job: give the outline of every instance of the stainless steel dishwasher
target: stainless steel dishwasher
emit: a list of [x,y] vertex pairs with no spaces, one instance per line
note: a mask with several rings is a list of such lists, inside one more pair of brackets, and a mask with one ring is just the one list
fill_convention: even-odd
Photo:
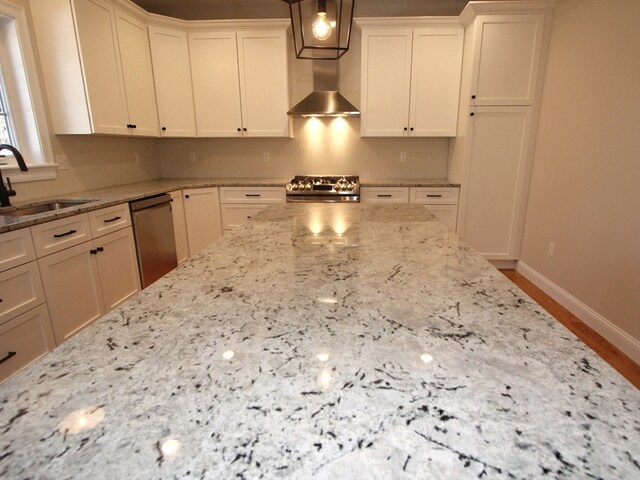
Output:
[[130,207],[141,281],[144,289],[177,266],[177,262],[171,205],[171,197],[167,194],[162,194],[130,202]]

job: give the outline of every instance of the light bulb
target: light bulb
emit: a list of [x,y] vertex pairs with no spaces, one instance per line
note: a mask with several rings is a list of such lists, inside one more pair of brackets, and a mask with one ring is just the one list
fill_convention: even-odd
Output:
[[323,41],[329,38],[332,32],[332,27],[330,23],[326,17],[326,12],[318,12],[317,17],[312,25],[312,31],[314,36],[319,40]]

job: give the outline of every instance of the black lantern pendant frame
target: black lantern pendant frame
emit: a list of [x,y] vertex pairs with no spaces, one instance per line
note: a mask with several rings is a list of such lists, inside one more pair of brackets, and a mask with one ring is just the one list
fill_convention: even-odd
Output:
[[[315,38],[311,30],[314,18],[308,12],[326,11],[326,0],[282,0],[289,5],[294,45],[297,59],[328,60],[336,60],[343,56],[349,49],[355,4],[355,0],[331,0],[336,6],[335,30],[327,41],[321,41]],[[317,4],[316,8],[303,10],[303,3],[312,3]]]

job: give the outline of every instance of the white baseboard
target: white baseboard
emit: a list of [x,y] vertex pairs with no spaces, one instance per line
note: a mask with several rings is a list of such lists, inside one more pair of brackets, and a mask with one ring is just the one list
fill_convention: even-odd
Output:
[[590,327],[596,331],[629,357],[636,363],[640,365],[640,341],[635,339],[598,313],[523,262],[518,260],[516,270]]

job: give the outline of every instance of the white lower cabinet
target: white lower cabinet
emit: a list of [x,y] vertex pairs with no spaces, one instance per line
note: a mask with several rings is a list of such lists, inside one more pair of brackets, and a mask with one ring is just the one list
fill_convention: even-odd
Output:
[[87,242],[61,251],[38,260],[41,272],[52,322],[56,343],[60,344],[75,333],[101,316],[104,310],[97,264],[92,253],[93,247],[92,242]]
[[409,191],[408,187],[392,187],[361,187],[360,194],[361,192],[361,202],[366,203],[408,203],[409,199]]
[[0,325],[0,383],[40,358],[55,347],[55,343],[50,320],[46,305],[42,304]]
[[184,208],[187,230],[187,236],[190,256],[194,255],[221,237],[222,233],[220,210],[219,192],[217,187],[201,188],[187,189],[183,190]]
[[31,230],[38,255],[38,263],[51,319],[55,340],[59,344],[139,291],[140,284],[135,247],[129,212],[127,204],[123,204],[34,226]]
[[409,193],[410,203],[422,204],[444,224],[451,230],[456,231],[456,226],[458,213],[459,187],[411,187]]
[[286,192],[284,188],[280,187],[259,187],[220,187],[220,195],[222,222],[223,229],[225,233],[242,224],[258,212],[272,204],[285,203],[286,199]]
[[170,192],[171,200],[171,207],[176,249],[177,261],[179,265],[190,257],[185,213],[184,208],[184,202],[182,189],[176,191]]

